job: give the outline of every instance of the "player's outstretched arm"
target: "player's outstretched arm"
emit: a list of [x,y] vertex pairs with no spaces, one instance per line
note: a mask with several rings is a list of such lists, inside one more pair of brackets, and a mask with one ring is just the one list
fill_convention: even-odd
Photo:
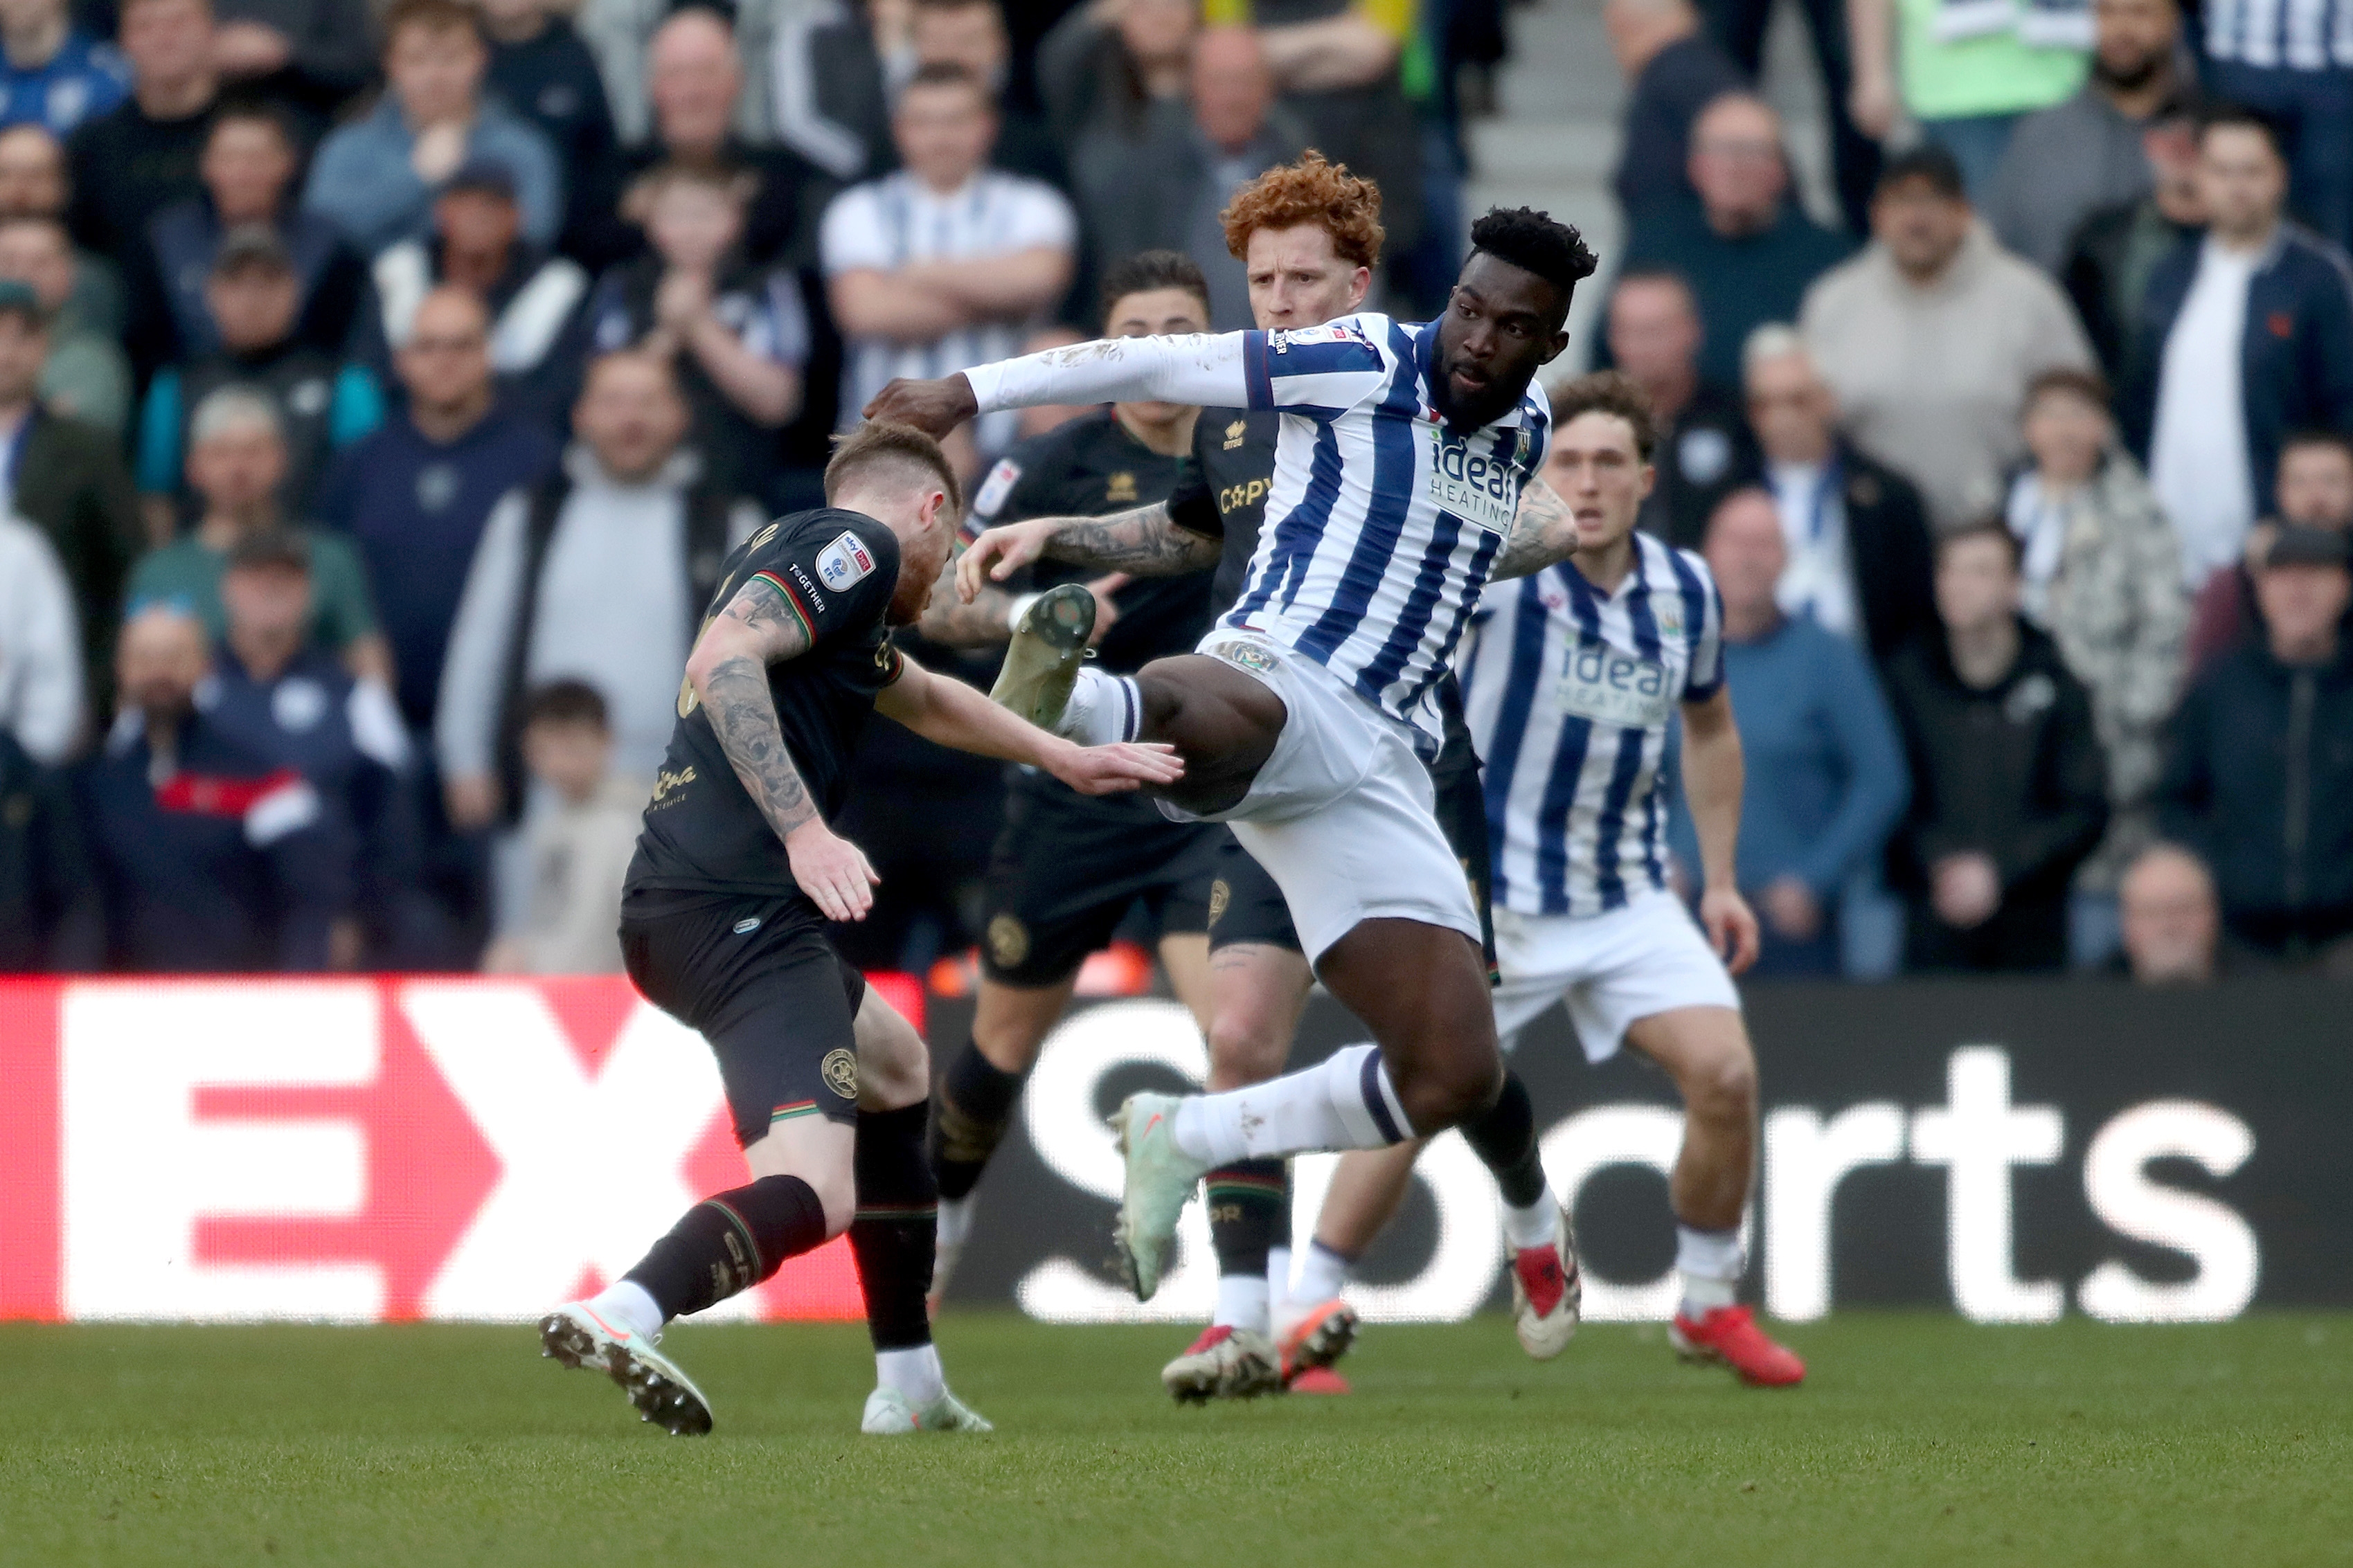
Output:
[[1214,406],[1241,406],[1250,402],[1242,332],[1105,339],[995,363],[933,380],[894,379],[862,409],[866,419],[911,424],[938,437],[979,414],[1040,405],[1152,400]]
[[1759,925],[1737,888],[1735,861],[1745,778],[1745,760],[1727,688],[1720,688],[1706,700],[1682,704],[1683,726],[1683,781],[1687,805],[1700,847],[1704,879],[1699,914],[1711,942],[1735,974],[1743,972],[1756,961],[1759,949]]
[[860,920],[871,909],[873,885],[880,879],[857,847],[833,834],[824,822],[785,743],[767,681],[767,667],[798,656],[811,647],[810,630],[772,584],[755,575],[700,635],[688,661],[686,676],[739,780],[785,847],[797,884],[831,921]]
[[1183,776],[1183,764],[1172,747],[1156,743],[1124,743],[1084,748],[1028,723],[964,683],[933,674],[906,659],[900,679],[877,695],[878,710],[935,743],[978,754],[1040,767],[1083,795],[1109,795],[1145,785],[1172,784]]
[[1541,478],[1535,478],[1523,488],[1512,531],[1489,571],[1490,581],[1526,576],[1569,556],[1577,546],[1574,517],[1566,501]]
[[1223,542],[1176,525],[1165,501],[1099,517],[1054,517],[1032,519],[987,529],[965,550],[956,565],[956,595],[965,605],[974,604],[990,584],[1002,583],[1041,558],[1135,576],[1170,576],[1206,569],[1219,561]]

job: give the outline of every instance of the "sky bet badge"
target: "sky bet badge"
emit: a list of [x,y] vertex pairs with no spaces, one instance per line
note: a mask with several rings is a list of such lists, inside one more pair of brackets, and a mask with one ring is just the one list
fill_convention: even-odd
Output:
[[827,587],[837,592],[844,591],[871,574],[875,564],[871,553],[854,532],[846,531],[819,552],[817,563],[818,576]]

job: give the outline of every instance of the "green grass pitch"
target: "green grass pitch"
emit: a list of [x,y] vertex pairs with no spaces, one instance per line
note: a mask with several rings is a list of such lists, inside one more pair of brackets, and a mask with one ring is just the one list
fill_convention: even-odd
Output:
[[1157,1391],[1156,1366],[1185,1337],[1172,1330],[1053,1328],[970,1311],[948,1318],[941,1334],[955,1386],[999,1426],[992,1437],[868,1440],[854,1431],[871,1367],[859,1327],[682,1327],[668,1343],[714,1400],[720,1430],[708,1440],[670,1439],[638,1423],[610,1384],[540,1361],[528,1327],[188,1328],[0,1326],[0,1563],[429,1564],[1622,1564],[2220,1563],[2234,1568],[2353,1562],[2353,1317],[2264,1315],[2221,1327],[1983,1329],[1929,1315],[1845,1315],[1788,1332],[1814,1367],[1804,1389],[1764,1394],[1673,1362],[1658,1330],[1592,1326],[1553,1364],[1526,1363],[1500,1318],[1449,1327],[1372,1327],[1346,1364],[1356,1395],[1178,1410]]

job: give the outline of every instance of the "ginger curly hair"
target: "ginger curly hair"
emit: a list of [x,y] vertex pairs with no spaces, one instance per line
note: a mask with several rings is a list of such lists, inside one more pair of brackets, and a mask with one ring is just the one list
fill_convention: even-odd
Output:
[[1376,266],[1386,234],[1380,221],[1381,193],[1372,181],[1352,174],[1345,164],[1332,164],[1318,152],[1309,151],[1295,163],[1276,166],[1241,188],[1219,216],[1229,251],[1236,258],[1244,258],[1251,234],[1262,227],[1285,228],[1309,223],[1321,224],[1332,237],[1335,254],[1356,266]]

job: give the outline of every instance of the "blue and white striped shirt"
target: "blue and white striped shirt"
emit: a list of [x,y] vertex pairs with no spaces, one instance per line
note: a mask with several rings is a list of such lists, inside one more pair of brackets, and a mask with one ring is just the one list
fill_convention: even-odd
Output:
[[1241,596],[1219,625],[1255,633],[1321,664],[1390,719],[1414,726],[1435,750],[1442,731],[1430,695],[1449,666],[1494,560],[1514,521],[1521,489],[1540,469],[1551,431],[1548,404],[1536,385],[1495,423],[1464,435],[1440,421],[1429,394],[1437,324],[1408,325],[1368,312],[1309,329],[1186,337],[1113,339],[966,371],[983,412],[1036,402],[1146,398],[1281,412],[1276,463],[1261,537]]
[[1666,887],[1666,829],[1671,808],[1661,773],[1670,722],[1679,704],[1711,698],[1723,683],[1721,600],[1700,558],[1637,532],[1635,565],[1613,594],[1603,595],[1566,561],[1498,591],[1479,616],[1462,667],[1466,716],[1483,763],[1493,895],[1498,906],[1531,915],[1593,915],[1621,907],[1637,892]]
[[2353,68],[2353,0],[2208,0],[2204,14],[2207,52],[2211,58],[2255,68],[2307,70]]

